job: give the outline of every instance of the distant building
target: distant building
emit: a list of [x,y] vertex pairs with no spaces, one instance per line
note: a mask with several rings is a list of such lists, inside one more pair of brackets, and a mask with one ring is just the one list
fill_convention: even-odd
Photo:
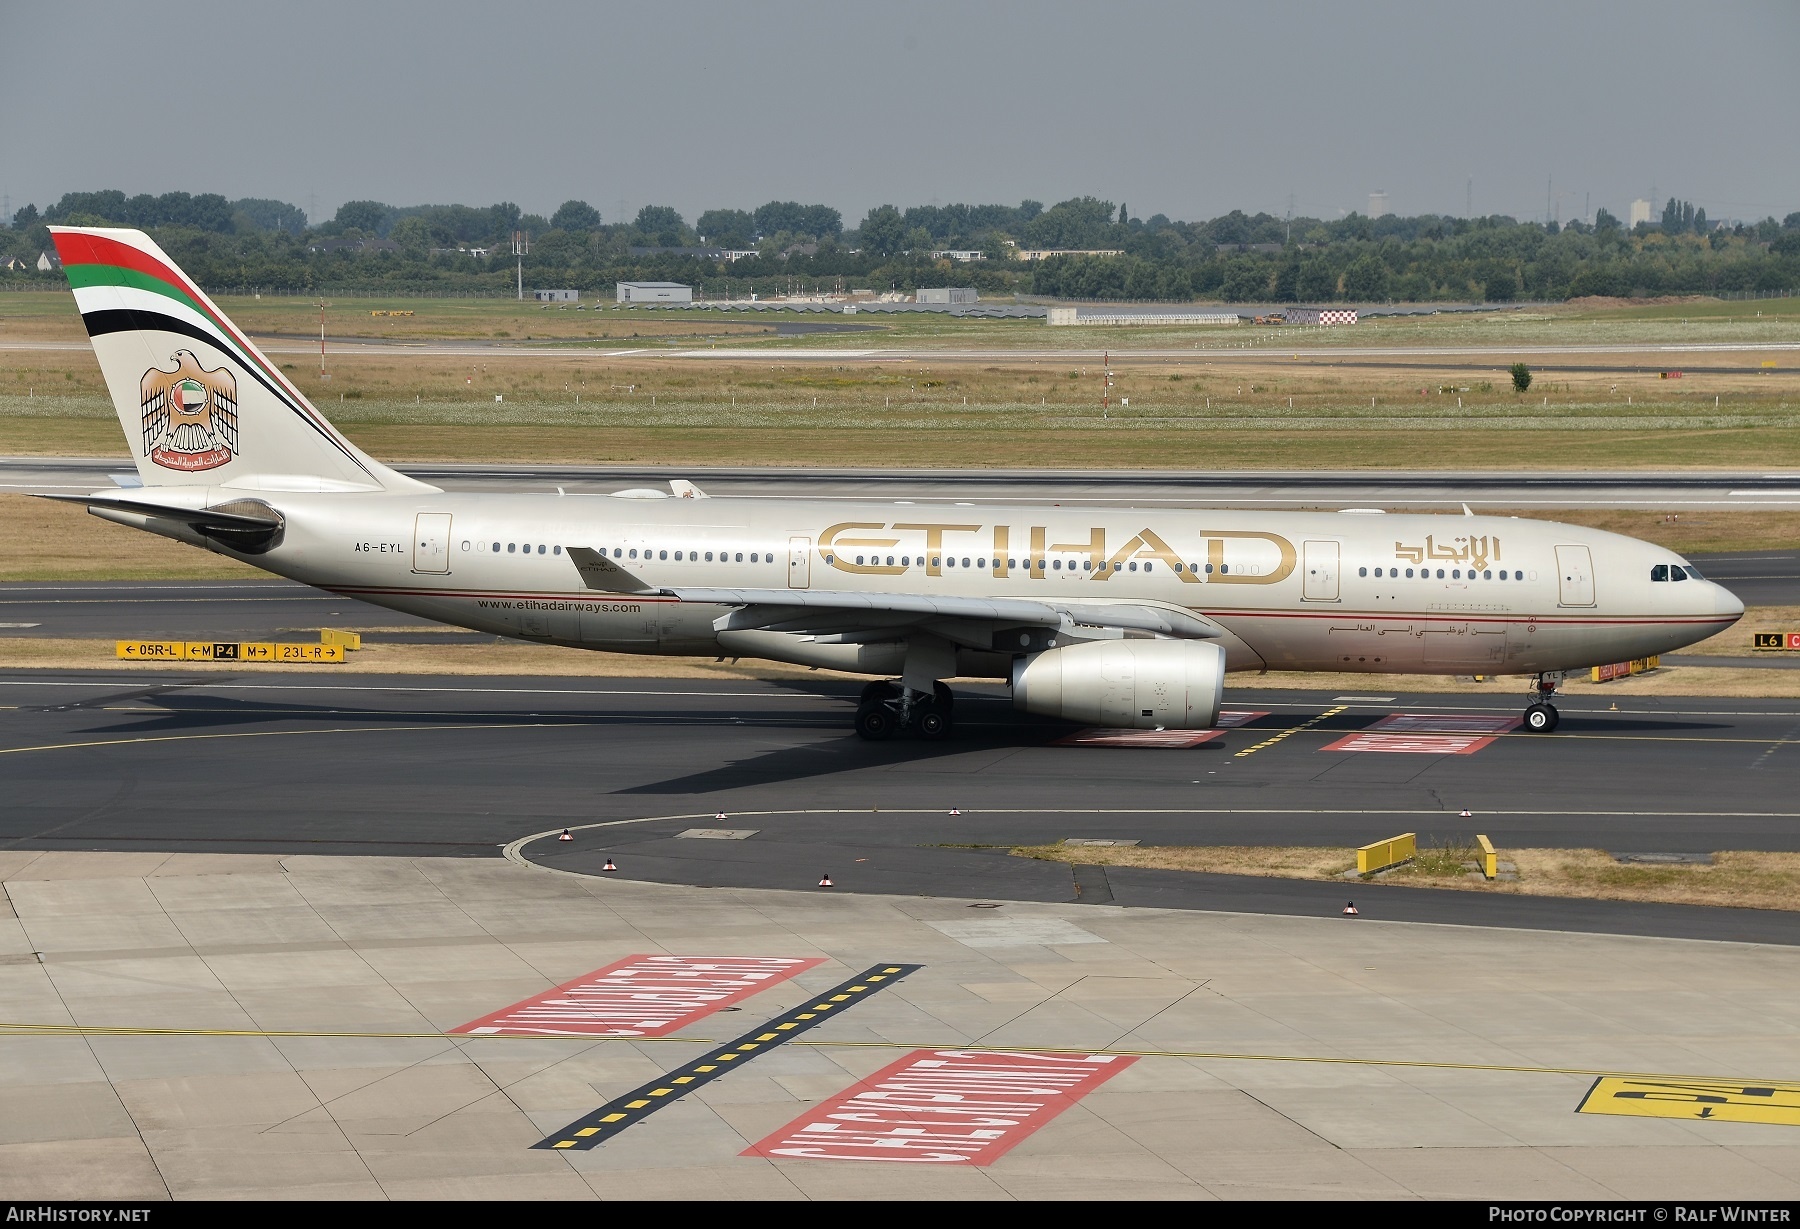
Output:
[[984,259],[984,252],[977,250],[943,250],[930,252],[930,256],[934,259],[948,259],[965,263]]
[[1108,257],[1124,255],[1123,250],[1118,249],[1094,250],[1062,249],[1021,249],[1017,251],[1018,258],[1025,261],[1036,261],[1058,256],[1085,256]]
[[8,255],[0,258],[0,270],[13,271],[26,271],[29,267],[27,262],[15,256]]
[[548,303],[573,302],[579,301],[580,293],[578,289],[540,289],[533,292],[536,301]]
[[1286,309],[1285,316],[1287,323],[1292,324],[1330,326],[1358,323],[1358,311],[1351,309],[1324,309],[1303,307]]
[[1650,201],[1642,199],[1631,201],[1628,213],[1628,228],[1634,228],[1641,223],[1649,223],[1652,218],[1652,205]]
[[620,303],[691,303],[693,299],[692,287],[683,284],[668,282],[617,282],[616,287],[616,301]]
[[[1285,244],[1277,243],[1227,243],[1215,244],[1215,251],[1220,254],[1256,252],[1261,253],[1279,253],[1285,250]],[[1301,247],[1306,245],[1295,245]]]
[[917,304],[954,305],[973,304],[979,302],[977,290],[973,288],[919,288],[916,294]]
[[62,264],[59,257],[48,251],[43,251],[35,264],[39,272],[51,272],[61,268]]
[[1047,312],[1047,324],[1051,326],[1075,326],[1088,325],[1163,326],[1180,324],[1210,326],[1235,326],[1241,324],[1241,317],[1234,313],[1200,312],[1178,310],[1119,311],[1091,310],[1085,313],[1073,306],[1051,306]]
[[1387,215],[1391,212],[1388,195],[1385,191],[1370,192],[1368,215],[1372,219]]

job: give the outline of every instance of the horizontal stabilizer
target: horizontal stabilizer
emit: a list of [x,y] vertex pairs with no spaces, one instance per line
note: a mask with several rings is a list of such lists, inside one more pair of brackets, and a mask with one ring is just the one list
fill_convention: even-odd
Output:
[[212,530],[235,532],[279,529],[283,523],[282,518],[272,510],[250,510],[257,505],[245,506],[251,501],[240,501],[238,507],[231,511],[189,508],[153,503],[145,500],[109,495],[78,495],[44,494],[36,497],[63,502],[84,504],[91,508],[132,513],[185,523],[201,532]]

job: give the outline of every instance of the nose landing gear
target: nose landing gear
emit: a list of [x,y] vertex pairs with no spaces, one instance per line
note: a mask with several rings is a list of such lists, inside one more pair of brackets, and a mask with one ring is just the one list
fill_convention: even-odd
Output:
[[854,728],[860,737],[873,741],[885,740],[899,734],[913,734],[932,742],[948,738],[953,731],[954,697],[947,685],[938,681],[930,693],[913,690],[891,682],[882,681],[868,684],[863,690],[854,721]]
[[1545,672],[1538,675],[1533,687],[1539,699],[1527,707],[1524,714],[1524,726],[1527,731],[1537,733],[1549,733],[1556,729],[1560,720],[1559,712],[1551,702],[1558,688],[1562,677],[1560,672]]

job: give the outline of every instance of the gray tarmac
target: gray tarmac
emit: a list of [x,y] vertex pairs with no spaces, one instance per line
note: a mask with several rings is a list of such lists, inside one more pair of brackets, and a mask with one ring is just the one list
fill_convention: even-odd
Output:
[[[1800,849],[1800,813],[1791,791],[1800,750],[1800,706],[1789,700],[1566,696],[1557,735],[1507,734],[1469,754],[1386,754],[1326,749],[1391,713],[1517,715],[1524,696],[1230,691],[1227,708],[1264,714],[1191,750],[1053,746],[1071,727],[1020,715],[991,687],[960,693],[957,738],[945,743],[864,743],[848,731],[855,689],[847,684],[389,676],[46,672],[0,674],[0,849],[499,857],[503,846],[568,826],[577,839],[526,845],[522,857],[595,874],[610,854],[623,878],[724,888],[808,888],[829,872],[839,891],[1326,915],[1342,907],[1343,888],[1115,869],[1087,882],[1066,866],[1006,857],[1006,847],[1084,837],[1160,844],[1359,845],[1403,831],[1464,840],[1482,832],[1504,847],[1599,847],[1618,854]],[[1353,891],[1366,914],[1403,920],[1800,944],[1800,914],[1516,898],[1358,884]],[[740,841],[680,835],[713,827],[755,833]]]
[[[588,494],[664,484],[675,477],[694,481],[709,493],[753,498],[890,499],[1209,507],[1286,508],[1395,507],[1458,510],[1466,502],[1476,509],[1624,508],[1687,514],[1712,510],[1800,509],[1800,472],[1642,471],[1317,471],[967,470],[666,466],[433,464],[399,464],[401,471],[452,491],[567,491]],[[125,458],[0,457],[0,491],[62,493],[112,488],[115,476],[132,470]]]

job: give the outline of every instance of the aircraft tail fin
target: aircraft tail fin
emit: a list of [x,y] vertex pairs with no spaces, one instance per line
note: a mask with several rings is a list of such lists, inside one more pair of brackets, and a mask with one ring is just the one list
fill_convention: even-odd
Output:
[[435,491],[375,461],[348,441],[145,233],[127,229],[51,227],[51,231],[144,486],[201,485],[265,491]]

